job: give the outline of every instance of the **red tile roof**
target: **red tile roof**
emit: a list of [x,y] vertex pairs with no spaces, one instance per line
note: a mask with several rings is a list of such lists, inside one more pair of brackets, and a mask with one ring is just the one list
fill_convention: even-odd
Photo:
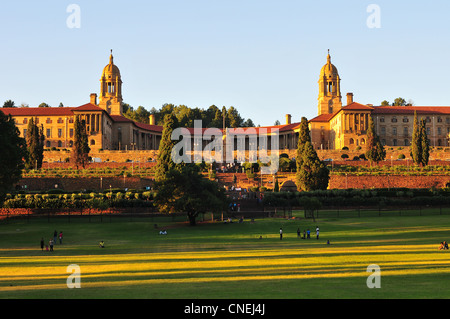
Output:
[[127,123],[133,122],[132,120],[120,115],[110,115],[110,116],[114,122],[126,122],[124,123],[129,122]]
[[308,121],[311,122],[329,122],[332,117],[335,117],[333,116],[339,112],[336,112],[332,114],[322,114]]
[[162,132],[164,126],[146,124],[142,123],[136,122],[130,119],[123,116],[117,115],[110,115],[110,116],[114,122],[123,123],[131,123],[135,125],[137,127],[146,130],[154,132]]
[[374,109],[373,114],[407,114],[412,115],[416,111],[418,115],[421,114],[435,114],[450,115],[450,107],[446,106],[441,107],[419,106],[377,106],[372,108]]
[[73,111],[99,111],[101,112],[105,110],[96,105],[89,103],[88,103],[81,106],[74,108],[73,107]]
[[69,107],[18,107],[16,108],[2,108],[0,109],[4,114],[14,116],[74,116],[72,111],[77,108]]
[[344,110],[373,110],[374,108],[370,106],[362,104],[356,102],[352,102],[352,103],[341,108]]
[[156,125],[152,125],[143,123],[134,122],[135,125],[140,128],[151,131],[162,132],[163,128],[163,126]]

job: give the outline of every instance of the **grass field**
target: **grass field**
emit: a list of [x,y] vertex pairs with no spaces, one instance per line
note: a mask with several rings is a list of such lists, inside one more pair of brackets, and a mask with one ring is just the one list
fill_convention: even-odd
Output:
[[[345,299],[442,298],[450,298],[450,251],[438,251],[439,242],[450,239],[450,216],[396,216],[331,219],[321,219],[314,223],[310,220],[269,218],[230,224],[205,222],[192,227],[182,222],[165,222],[162,226],[167,227],[168,235],[159,235],[152,221],[120,221],[114,218],[109,222],[65,221],[52,220],[12,221],[0,225],[0,298],[82,298],[133,298],[172,299],[198,298],[221,299],[300,299],[341,298]],[[42,236],[47,243],[55,230],[64,232],[63,244],[56,243],[53,252],[41,251],[39,243]],[[81,289],[67,288],[67,279],[71,274],[66,268],[73,264],[79,265],[81,273]],[[367,272],[367,266],[377,264],[381,270],[381,288],[368,288],[366,282],[372,272]],[[316,223],[320,228],[320,239],[297,239],[297,228],[315,230]],[[106,248],[98,248],[99,240],[105,240]],[[283,241],[279,237],[279,227],[283,227]]]

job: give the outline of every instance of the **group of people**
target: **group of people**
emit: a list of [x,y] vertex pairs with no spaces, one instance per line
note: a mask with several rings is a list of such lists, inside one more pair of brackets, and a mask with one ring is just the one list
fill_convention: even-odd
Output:
[[447,250],[449,249],[448,244],[446,241],[444,241],[440,243],[439,250]]
[[[310,239],[311,237],[311,231],[308,229],[303,231],[303,237],[301,237],[303,239]],[[319,228],[320,227],[316,226],[316,238],[318,241],[319,237]],[[299,227],[297,230],[297,237],[300,238],[301,235],[301,232]],[[283,231],[281,227],[280,229],[280,240],[282,240],[283,236]]]
[[62,244],[63,234],[61,230],[59,233],[55,230],[53,234],[53,236],[49,241],[48,245],[45,245],[44,239],[42,238],[41,237],[40,245],[42,252],[45,248],[46,251],[53,251],[53,248],[58,239],[59,239],[59,243]]
[[[301,237],[302,239],[310,239],[311,237],[311,231],[308,229],[303,231],[303,235],[302,238],[301,236],[301,232],[299,228],[297,230],[297,237],[300,238]],[[316,238],[318,241],[319,237],[319,228],[320,227],[316,226]]]

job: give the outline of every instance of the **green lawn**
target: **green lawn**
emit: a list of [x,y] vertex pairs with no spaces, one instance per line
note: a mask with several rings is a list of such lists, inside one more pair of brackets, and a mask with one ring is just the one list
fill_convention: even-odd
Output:
[[[152,221],[127,220],[115,218],[99,221],[55,219],[49,220],[12,221],[0,224],[0,298],[140,298],[167,299],[180,298],[238,299],[367,298],[450,298],[450,252],[437,250],[440,241],[450,240],[450,216],[410,216],[319,219],[316,223],[303,219],[259,219],[252,223],[247,219],[242,223],[201,223],[191,228],[184,223],[167,221],[159,226],[167,227],[168,235],[159,235]],[[53,252],[41,251],[39,245],[41,236],[48,242],[55,230],[64,232],[63,244],[56,244]],[[369,274],[367,266],[377,264],[381,270],[381,288],[368,289],[366,282]],[[67,288],[67,279],[71,274],[66,268],[73,264],[79,265],[81,272],[81,289]],[[316,224],[320,227],[320,239],[297,239],[296,228],[315,230]],[[107,244],[104,250],[97,246],[101,239]],[[279,237],[279,227],[283,227],[283,241]]]

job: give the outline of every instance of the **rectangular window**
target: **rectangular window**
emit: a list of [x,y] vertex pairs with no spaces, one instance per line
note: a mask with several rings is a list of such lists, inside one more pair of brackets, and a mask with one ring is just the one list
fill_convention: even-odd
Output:
[[62,130],[63,131],[60,127],[58,130],[58,137],[61,138],[62,136],[62,132],[63,134]]
[[23,136],[26,137],[27,129],[24,129],[23,132]]
[[392,127],[392,135],[397,135],[397,127]]
[[74,129],[72,128],[70,128],[69,133],[70,137],[73,137],[74,135]]
[[47,128],[49,129],[46,129],[46,136],[47,138],[51,138],[51,129]]

